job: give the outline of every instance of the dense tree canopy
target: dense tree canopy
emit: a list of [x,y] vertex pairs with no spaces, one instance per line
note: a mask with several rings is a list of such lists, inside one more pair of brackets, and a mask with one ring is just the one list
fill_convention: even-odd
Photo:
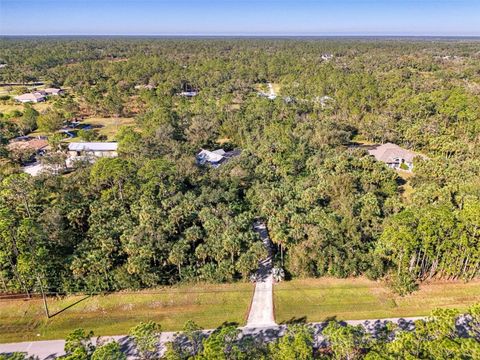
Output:
[[[38,112],[31,107],[4,113],[0,119],[0,150],[2,168],[0,183],[0,277],[3,290],[32,291],[42,284],[52,291],[95,291],[145,287],[187,281],[233,281],[247,278],[266,252],[251,226],[256,217],[265,220],[278,253],[276,260],[292,276],[353,276],[386,277],[408,289],[412,283],[434,277],[471,279],[480,273],[480,186],[479,182],[480,98],[480,58],[476,41],[407,41],[383,42],[343,40],[180,40],[100,38],[96,39],[0,39],[0,59],[9,65],[0,71],[0,82],[12,85],[39,81],[66,88],[68,95],[51,101],[51,109]],[[82,116],[135,117],[135,126],[118,130],[119,157],[82,165],[67,175],[46,175],[33,178],[14,170],[20,161],[5,147],[9,140],[38,128],[52,134],[66,121]],[[407,180],[367,155],[359,144],[391,141],[426,155],[415,161],[415,175]],[[241,155],[216,168],[196,166],[195,155],[200,148],[241,149]],[[281,89],[275,101],[256,94],[267,81]],[[187,87],[200,92],[191,99],[177,95]],[[53,148],[61,147],[55,134],[51,136]],[[333,54],[332,60],[322,59],[322,54]],[[6,106],[14,100],[0,99]]]

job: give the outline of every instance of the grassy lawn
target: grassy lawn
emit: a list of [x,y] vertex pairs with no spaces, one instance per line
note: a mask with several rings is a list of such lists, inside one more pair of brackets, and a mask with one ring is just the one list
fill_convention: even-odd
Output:
[[274,285],[274,299],[277,323],[304,318],[309,322],[323,321],[329,318],[335,318],[339,320],[369,319],[378,318],[419,316],[428,315],[431,310],[438,307],[453,307],[461,309],[465,309],[470,305],[480,301],[480,280],[467,283],[459,282],[434,282],[430,284],[421,286],[420,290],[410,295],[403,297],[395,295],[383,284],[361,278],[353,279],[342,279],[322,278],[318,279],[294,280]]
[[[91,125],[97,130],[99,134],[107,137],[107,140],[111,141],[115,139],[115,135],[116,135],[121,126],[134,126],[135,122],[134,118],[99,118],[93,117],[91,118],[87,118],[82,121],[82,123]],[[78,140],[71,140],[73,141],[79,141]]]
[[[14,103],[16,104],[0,104],[0,113],[7,114],[11,113],[12,111],[17,110],[21,112],[23,112],[25,107],[23,104],[19,103]],[[42,112],[48,109],[51,105],[52,104],[47,102],[33,103],[32,102],[32,107],[38,111],[38,112]]]
[[[104,296],[93,296],[82,301],[50,319],[46,321],[41,299],[0,301],[0,342],[9,342],[63,338],[73,330],[79,328],[94,331],[95,335],[116,335],[126,334],[130,328],[142,321],[152,320],[161,324],[163,330],[180,330],[187,320],[192,320],[204,328],[214,328],[226,321],[244,324],[253,292],[253,285],[248,283],[186,286],[130,293],[117,293]],[[59,300],[49,299],[50,313],[54,313],[84,298],[80,296],[72,296]]]
[[23,92],[24,89],[27,89],[27,91],[30,91],[43,89],[47,86],[43,85],[9,85],[7,86],[0,86],[0,96],[3,95],[18,95]]
[[[106,137],[106,140],[97,140],[100,141],[114,141],[117,133],[121,126],[135,126],[135,122],[134,118],[88,118],[84,120],[81,123],[91,125],[98,134]],[[30,136],[47,136],[48,134],[37,129],[33,132],[28,135]],[[78,136],[74,136],[76,137],[70,138],[66,137],[64,141],[67,142],[77,142],[82,141]],[[70,130],[74,135],[78,132],[75,130]]]

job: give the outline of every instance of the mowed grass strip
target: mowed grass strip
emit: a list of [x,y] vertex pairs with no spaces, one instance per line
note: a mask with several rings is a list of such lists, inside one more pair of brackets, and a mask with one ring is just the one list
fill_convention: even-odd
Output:
[[[135,126],[135,118],[127,118],[121,117],[117,118],[113,117],[111,118],[91,117],[83,120],[82,123],[91,125],[93,127],[99,132],[97,133],[106,137],[108,141],[113,141],[121,126]],[[74,141],[79,141],[77,140],[71,139]]]
[[186,286],[139,292],[122,292],[105,295],[97,295],[81,300],[86,296],[70,296],[60,299],[49,298],[48,302],[51,314],[61,310],[80,300],[77,304],[48,320],[44,316],[42,299],[0,301],[0,343],[34,340],[59,339],[64,337],[76,328],[81,328],[94,331],[95,335],[120,335],[128,333],[129,329],[142,321],[152,320],[161,324],[164,331],[179,331],[187,320],[192,320],[204,328],[214,328],[225,322],[244,324],[253,292],[253,285],[248,283],[238,283],[234,284]]
[[480,281],[474,281],[467,283],[459,282],[433,282],[421,286],[419,291],[404,297],[396,295],[383,283],[371,281],[363,278],[343,279],[323,278],[319,279],[312,279],[294,280],[274,285],[274,297],[276,321],[282,323],[301,319],[310,322],[317,322],[334,318],[340,320],[371,319],[381,318],[423,316],[428,315],[434,308],[457,308],[464,310],[474,303],[480,302]]

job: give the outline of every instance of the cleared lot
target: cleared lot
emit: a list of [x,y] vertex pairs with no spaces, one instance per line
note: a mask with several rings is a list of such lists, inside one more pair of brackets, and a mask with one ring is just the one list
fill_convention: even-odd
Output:
[[115,136],[120,128],[120,127],[125,126],[134,126],[136,121],[132,118],[102,118],[92,117],[83,120],[83,124],[90,125],[98,132],[99,135],[105,136],[108,141],[112,141],[115,140]]
[[[148,291],[110,294],[103,296],[92,296],[80,302],[48,320],[44,317],[42,299],[0,301],[0,342],[11,342],[31,340],[59,339],[64,337],[76,328],[83,328],[87,330],[93,330],[96,335],[113,335],[126,334],[130,328],[142,321],[153,320],[161,324],[163,330],[180,330],[188,319],[205,328],[214,328],[227,321],[244,324],[253,292],[253,285],[248,283],[186,286]],[[50,312],[54,313],[84,298],[80,296],[70,296],[59,300],[49,299]]]
[[293,280],[274,285],[275,314],[277,323],[282,323],[290,321],[302,321],[315,322],[333,318],[340,320],[370,319],[394,317],[407,317],[428,315],[431,310],[438,307],[452,307],[463,309],[476,302],[480,302],[480,281],[473,281],[468,283],[458,282],[433,282],[427,285],[422,285],[419,291],[404,297],[393,294],[385,284],[361,278],[353,279],[341,279],[324,278],[318,279]]

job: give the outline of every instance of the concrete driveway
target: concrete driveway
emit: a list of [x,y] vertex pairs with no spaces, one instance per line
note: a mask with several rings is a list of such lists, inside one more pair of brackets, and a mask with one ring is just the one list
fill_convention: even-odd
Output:
[[267,327],[276,326],[273,309],[273,286],[272,263],[272,243],[268,235],[265,223],[261,222],[256,222],[254,225],[254,230],[259,234],[264,245],[267,250],[268,254],[267,258],[261,261],[257,273],[257,278],[254,295],[252,301],[246,327],[247,328]]

